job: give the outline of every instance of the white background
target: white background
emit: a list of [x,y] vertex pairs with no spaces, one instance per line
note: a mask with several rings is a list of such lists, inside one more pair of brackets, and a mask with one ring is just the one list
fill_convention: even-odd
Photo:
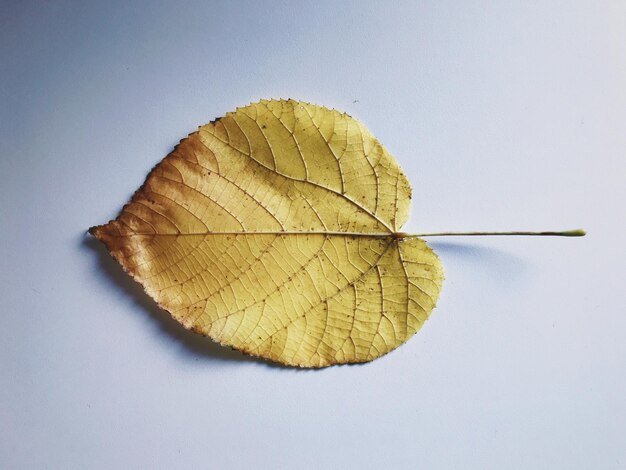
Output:
[[[469,1],[415,2],[2,2],[0,9],[0,468],[401,468],[626,469],[626,248],[626,3],[622,1]],[[399,161],[414,185],[414,208],[406,231],[587,228],[589,236],[581,239],[533,238],[438,239],[431,242],[448,270],[440,303],[422,331],[400,349],[370,364],[313,371],[276,367],[217,346],[184,330],[157,307],[85,231],[114,217],[154,164],[195,127],[253,100],[288,96],[344,110],[366,124]]]

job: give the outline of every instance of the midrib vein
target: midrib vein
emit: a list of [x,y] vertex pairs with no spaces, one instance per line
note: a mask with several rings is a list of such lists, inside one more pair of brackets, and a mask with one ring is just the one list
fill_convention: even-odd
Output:
[[172,233],[139,233],[115,234],[110,234],[110,236],[119,238],[135,236],[171,236],[175,237],[194,236],[229,235],[235,236],[266,235],[317,235],[340,236],[354,237],[393,238],[403,238],[408,235],[391,232],[357,232],[335,231],[208,231],[206,232]]

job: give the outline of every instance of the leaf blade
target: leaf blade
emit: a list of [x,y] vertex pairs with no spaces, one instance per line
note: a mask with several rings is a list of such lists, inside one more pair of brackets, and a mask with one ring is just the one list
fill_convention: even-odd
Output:
[[259,102],[202,127],[183,141],[153,171],[116,220],[92,230],[126,270],[145,287],[146,291],[184,326],[250,354],[291,365],[321,367],[337,363],[369,361],[396,348],[416,332],[435,306],[444,274],[438,258],[422,240],[399,238],[395,233],[407,217],[411,190],[406,177],[391,155],[358,121],[335,111],[291,100]]

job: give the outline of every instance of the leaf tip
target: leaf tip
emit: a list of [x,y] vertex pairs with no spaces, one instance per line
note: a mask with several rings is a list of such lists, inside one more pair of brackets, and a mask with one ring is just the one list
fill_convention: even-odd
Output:
[[115,221],[112,221],[107,224],[103,225],[93,226],[88,229],[88,233],[106,244],[112,240],[115,235],[119,235],[119,230],[117,229],[117,225]]

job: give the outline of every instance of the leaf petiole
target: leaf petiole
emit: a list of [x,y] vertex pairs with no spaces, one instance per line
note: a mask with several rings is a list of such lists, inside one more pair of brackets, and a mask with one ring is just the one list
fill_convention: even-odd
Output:
[[490,232],[486,231],[478,232],[438,232],[428,233],[410,234],[398,233],[399,236],[404,237],[428,237],[451,236],[551,236],[574,237],[586,236],[586,231],[582,229],[574,229],[576,230],[554,231],[504,231],[502,232],[498,231]]

